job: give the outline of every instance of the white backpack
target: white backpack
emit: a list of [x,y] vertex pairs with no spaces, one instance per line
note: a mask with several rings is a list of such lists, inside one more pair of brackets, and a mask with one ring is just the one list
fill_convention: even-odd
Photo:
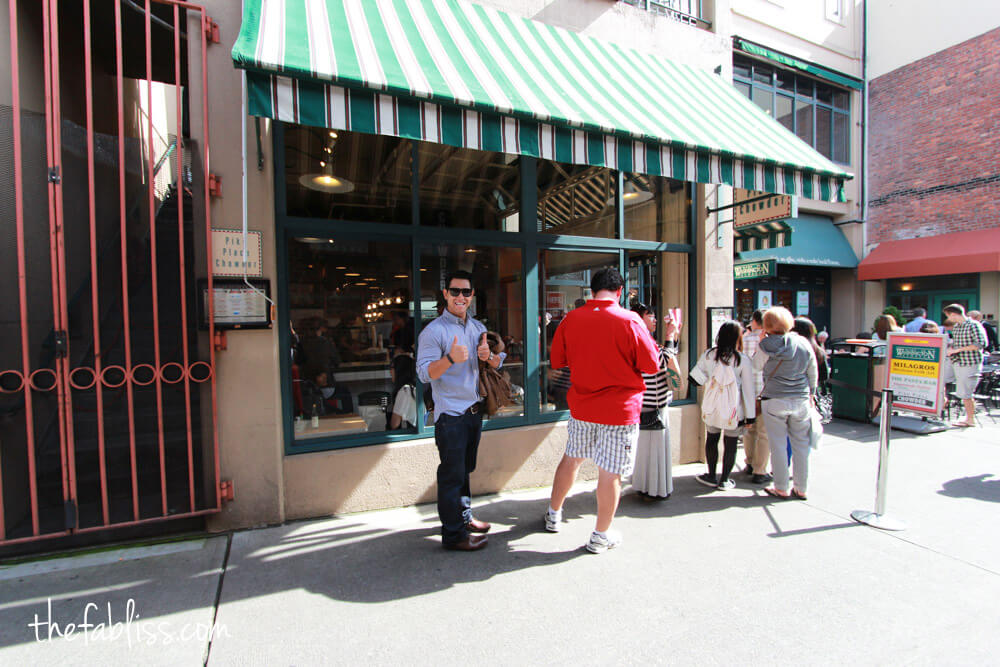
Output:
[[702,419],[706,425],[725,430],[737,429],[740,394],[733,368],[726,364],[717,361],[715,368],[706,385],[701,407]]

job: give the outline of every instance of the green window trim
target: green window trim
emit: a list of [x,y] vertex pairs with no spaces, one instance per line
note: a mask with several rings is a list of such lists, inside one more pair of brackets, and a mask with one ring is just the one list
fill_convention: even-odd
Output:
[[[285,123],[274,122],[272,139],[276,217],[276,293],[278,297],[278,343],[281,350],[291,349],[289,300],[285,296],[289,277],[288,242],[295,235],[326,236],[411,242],[411,269],[420,267],[420,248],[437,243],[459,241],[485,247],[515,247],[521,249],[525,313],[525,357],[524,388],[526,398],[523,415],[484,421],[484,431],[558,422],[569,419],[569,410],[541,412],[537,399],[540,393],[539,331],[529,324],[539,317],[538,255],[540,250],[612,250],[618,252],[620,272],[627,276],[626,252],[630,250],[688,254],[688,299],[686,319],[689,359],[697,359],[698,319],[692,315],[692,305],[697,303],[695,245],[632,240],[558,236],[537,232],[537,159],[528,157],[521,160],[521,198],[523,214],[518,232],[428,227],[419,225],[419,190],[414,186],[412,193],[414,214],[410,224],[360,223],[288,216],[285,186]],[[387,444],[433,438],[434,427],[426,425],[422,398],[423,383],[417,385],[417,423],[415,432],[377,432],[349,435],[322,436],[296,441],[294,430],[290,355],[280,354],[279,359],[282,428],[284,435],[284,455],[290,455]],[[697,198],[692,192],[689,216],[689,239],[697,239]],[[419,183],[419,143],[413,142],[412,183]],[[623,236],[623,203],[618,195],[616,228],[619,236]],[[694,388],[689,386],[687,397],[673,401],[672,407],[696,403]],[[419,271],[411,270],[413,294],[420,294]],[[420,317],[414,317],[414,336],[419,337],[422,326]]]
[[[736,73],[734,66],[733,84],[740,94],[746,96],[778,122],[779,103],[783,100],[791,106],[787,110],[792,120],[792,127],[788,129],[817,151],[821,151],[819,111],[824,111],[829,114],[826,136],[821,140],[828,142],[830,159],[837,164],[850,166],[852,148],[851,121],[851,104],[849,91],[837,91],[848,95],[846,106],[838,106],[832,101],[828,103],[818,99],[814,84],[811,94],[805,94],[795,86],[795,91],[780,87],[775,79],[780,72],[788,72],[787,69],[777,68],[737,54],[734,58],[734,64],[739,60],[748,64],[751,68],[749,76]],[[836,141],[838,122],[844,122],[844,144],[839,146]],[[763,107],[756,99],[757,92],[770,97],[770,109]],[[803,196],[823,198],[823,193],[815,193],[811,185],[803,188]],[[769,80],[766,84],[759,79],[758,65],[768,73]],[[801,127],[803,111],[808,111],[807,127]]]
[[734,36],[734,46],[739,50],[749,54],[770,60],[776,63],[803,71],[836,84],[860,91],[864,89],[864,82],[854,77],[836,72],[818,65],[797,59],[793,57]]

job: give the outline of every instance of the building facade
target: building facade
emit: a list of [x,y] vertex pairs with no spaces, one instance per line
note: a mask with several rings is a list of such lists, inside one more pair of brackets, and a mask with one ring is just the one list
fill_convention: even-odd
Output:
[[[866,257],[858,271],[869,292],[868,322],[886,305],[898,307],[908,319],[916,307],[926,308],[929,318],[941,322],[943,306],[957,302],[995,321],[1000,307],[1000,164],[996,155],[1000,147],[997,93],[1000,75],[996,62],[1000,49],[1000,17],[993,2],[964,2],[942,18],[932,2],[905,3],[887,2],[872,5],[870,24],[872,50],[870,60],[870,190]],[[889,48],[886,36],[904,29],[911,37],[902,48]]]
[[862,317],[862,294],[854,273],[863,251],[864,90],[863,83],[864,4],[837,0],[810,0],[804,3],[767,0],[732,1],[720,26],[724,26],[733,44],[733,82],[736,88],[807,144],[857,176],[846,189],[846,201],[834,203],[802,198],[798,203],[797,214],[784,218],[784,225],[791,233],[787,245],[753,235],[737,235],[735,262],[737,267],[734,301],[738,318],[746,323],[754,310],[780,304],[795,314],[811,318],[820,331],[825,330],[833,337],[854,336]]
[[[793,80],[794,119],[780,113],[785,95],[779,68],[770,69],[772,109],[764,109],[758,80],[774,58],[733,48],[736,37],[804,59],[807,55],[755,32],[740,3],[483,2],[405,3],[410,13],[397,14],[390,3],[293,3],[210,0],[194,5],[162,0],[147,14],[140,6],[17,2],[16,23],[0,25],[12,63],[3,85],[4,130],[22,139],[1,161],[17,185],[15,201],[3,200],[3,222],[19,240],[2,263],[25,291],[4,306],[13,345],[0,375],[7,418],[0,462],[0,544],[189,519],[218,530],[431,501],[437,463],[430,409],[417,385],[415,413],[393,430],[388,405],[406,385],[408,354],[422,327],[439,313],[443,274],[458,268],[471,271],[478,289],[474,311],[508,345],[505,364],[520,400],[487,422],[473,483],[477,494],[547,484],[566,443],[566,378],[548,368],[548,343],[562,316],[588,295],[589,274],[602,266],[618,266],[628,279],[629,301],[682,310],[680,365],[688,368],[709,343],[709,309],[735,307],[733,200],[740,190],[797,195],[801,220],[791,220],[793,250],[799,224],[828,227],[856,210],[856,94],[823,87],[835,71],[817,68]],[[788,284],[808,294],[805,307],[816,313],[843,298],[835,270],[779,260],[777,300]],[[684,385],[669,412],[676,462],[700,460],[704,435],[694,391]],[[545,106],[593,110],[605,123],[526,111]],[[338,88],[322,63],[354,72],[353,84]],[[852,81],[848,55],[833,68]],[[623,66],[659,82],[645,88]],[[554,59],[549,69],[533,70],[535,58]],[[667,126],[690,141],[668,140]],[[599,75],[607,89],[588,88]],[[454,94],[442,104],[438,87]]]

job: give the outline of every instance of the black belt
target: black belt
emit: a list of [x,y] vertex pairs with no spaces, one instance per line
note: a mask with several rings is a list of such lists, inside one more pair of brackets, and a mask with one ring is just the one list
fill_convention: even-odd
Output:
[[481,404],[477,402],[471,405],[465,412],[465,414],[470,414],[475,415],[481,412]]

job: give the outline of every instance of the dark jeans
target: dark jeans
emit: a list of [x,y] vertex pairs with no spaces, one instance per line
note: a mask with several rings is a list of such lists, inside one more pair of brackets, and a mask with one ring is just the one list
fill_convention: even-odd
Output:
[[439,452],[440,462],[437,472],[438,498],[438,511],[442,526],[442,540],[446,543],[461,542],[469,536],[464,526],[472,517],[469,475],[475,470],[482,425],[482,414],[472,414],[468,413],[458,416],[443,414],[437,420],[435,426],[435,441]]

